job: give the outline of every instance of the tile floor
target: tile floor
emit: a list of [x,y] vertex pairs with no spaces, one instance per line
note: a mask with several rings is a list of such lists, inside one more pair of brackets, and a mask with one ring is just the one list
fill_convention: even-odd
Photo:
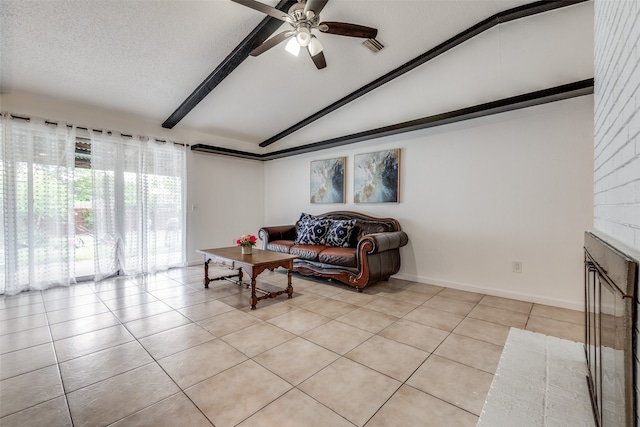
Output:
[[[202,288],[202,268],[192,267],[140,278],[120,278],[0,298],[0,424],[4,426],[139,426],[350,426],[475,426],[511,326],[577,341],[583,341],[583,313],[395,279],[373,285],[360,294],[347,286],[293,275],[295,294],[289,301],[285,295],[259,303],[256,311],[249,310],[247,288],[224,281],[212,282],[209,289]],[[273,284],[286,283],[286,273],[265,271],[258,279]]]

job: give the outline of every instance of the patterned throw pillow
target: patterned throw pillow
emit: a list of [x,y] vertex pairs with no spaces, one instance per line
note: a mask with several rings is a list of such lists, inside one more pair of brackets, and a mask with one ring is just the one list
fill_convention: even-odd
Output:
[[308,219],[310,220],[299,221],[295,244],[308,244],[315,245],[324,244],[324,238],[330,226],[331,220],[327,219]]
[[325,244],[329,246],[338,247],[349,247],[352,233],[355,227],[356,219],[350,220],[333,220],[325,237]]

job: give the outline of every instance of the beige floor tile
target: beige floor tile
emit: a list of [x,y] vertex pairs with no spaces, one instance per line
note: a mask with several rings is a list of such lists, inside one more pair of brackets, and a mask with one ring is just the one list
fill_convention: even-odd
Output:
[[43,301],[41,293],[37,292],[25,292],[11,296],[4,295],[0,296],[0,310],[17,307],[19,306],[35,304],[44,302]]
[[297,385],[322,369],[341,356],[300,337],[295,338],[259,355],[254,358],[255,361],[287,381],[293,385]]
[[268,320],[268,322],[297,335],[300,335],[330,321],[331,319],[315,312],[309,311],[305,309],[298,309]]
[[305,290],[299,291],[294,288],[294,293],[291,299],[284,300],[289,304],[299,307],[303,307],[308,304],[312,303],[321,299],[326,298],[321,295],[316,294]]
[[411,321],[401,319],[381,331],[378,335],[406,344],[427,352],[433,352],[449,334],[449,332]]
[[381,297],[364,306],[365,308],[385,313],[394,316],[398,317],[402,317],[416,308],[420,303],[410,303],[402,301],[395,300],[387,297]]
[[439,296],[469,302],[477,303],[486,295],[482,294],[450,288],[446,288],[437,294]]
[[149,426],[158,427],[173,427],[177,426],[192,427],[211,427],[212,425],[197,407],[186,397],[184,393],[180,392],[121,420],[111,425],[113,427],[145,427]]
[[329,318],[335,319],[356,309],[358,306],[330,298],[325,298],[306,305],[303,309],[308,310]]
[[417,292],[426,293],[432,295],[434,295],[445,289],[444,287],[428,284],[415,282],[411,282],[405,286],[405,289]]
[[[320,295],[325,297],[329,297],[340,293],[344,291],[347,285],[339,284],[332,284],[328,282],[326,283],[322,283],[306,288],[306,291]],[[295,290],[295,285],[293,285],[293,286]]]
[[561,308],[538,304],[534,304],[530,314],[533,316],[544,317],[556,320],[573,323],[581,325],[584,325],[585,319],[584,312],[580,311]]
[[164,289],[183,286],[181,283],[168,277],[160,277],[162,276],[152,277],[144,276],[144,277],[132,279],[136,285],[148,292],[153,292]]
[[491,343],[500,346],[504,346],[510,330],[510,327],[467,317],[452,331],[457,334]]
[[146,293],[145,290],[137,286],[133,282],[127,281],[120,286],[107,289],[102,289],[96,290],[96,295],[103,301],[118,299],[123,299],[130,296],[135,295]]
[[[243,290],[243,292],[234,294],[227,296],[219,298],[218,300],[237,309],[245,309],[251,305],[251,295],[250,291]],[[259,301],[257,306],[258,308],[260,303]]]
[[523,329],[527,323],[528,315],[524,313],[503,309],[485,305],[478,305],[469,313],[468,317],[473,318],[517,328]]
[[252,360],[243,363],[218,374],[186,390],[187,395],[216,427],[228,427],[236,425],[292,389],[291,385]]
[[[233,283],[229,282],[219,283],[212,282],[209,288],[203,289],[211,299],[221,299],[235,295],[242,294],[248,294],[247,298],[250,298],[250,291],[247,290],[246,286]],[[191,287],[197,290],[201,290],[203,285],[199,283],[197,286],[191,285]]]
[[0,321],[0,336],[13,333],[41,327],[45,327],[49,324],[45,313],[38,314]]
[[217,338],[208,331],[195,323],[185,325],[143,338],[139,341],[154,359],[159,359],[214,339]]
[[50,326],[51,335],[54,340],[58,340],[81,334],[98,330],[113,326],[119,325],[120,321],[110,312],[95,315],[54,324]]
[[330,298],[335,299],[340,301],[358,306],[363,306],[373,301],[380,297],[376,295],[370,295],[363,293],[355,292],[351,289],[347,289],[340,293],[331,296]]
[[0,380],[2,380],[42,368],[53,365],[57,363],[52,342],[39,345],[25,348],[24,349],[0,355]]
[[437,295],[431,298],[423,304],[424,307],[428,307],[455,314],[465,316],[475,307],[476,303],[472,302],[463,301],[444,297]]
[[377,333],[399,319],[398,317],[390,315],[377,311],[368,309],[363,307],[350,312],[338,318],[337,320],[347,324],[372,333]]
[[486,295],[479,303],[481,305],[488,305],[490,306],[528,314],[530,313],[533,306],[533,304],[528,302],[493,296]]
[[163,300],[191,293],[198,292],[192,288],[180,284],[179,286],[174,286],[162,289],[153,290],[149,291],[153,296],[159,299]]
[[74,285],[51,288],[46,290],[42,291],[41,295],[43,301],[49,301],[57,299],[67,299],[72,298],[77,296],[88,295],[93,295],[94,293],[90,286],[87,284],[80,283]]
[[345,358],[341,358],[336,361],[298,386],[299,389],[324,405],[338,413],[357,426],[363,426],[374,414],[383,403],[400,387],[401,383],[385,375]]
[[409,379],[406,384],[468,411],[479,416],[494,375],[447,359],[432,355]]
[[206,319],[198,322],[198,324],[216,336],[221,337],[231,333],[233,333],[250,326],[260,323],[261,321],[253,316],[234,310],[233,310]]
[[349,422],[336,413],[297,389],[293,389],[249,418],[238,425],[238,427],[263,427],[267,426],[288,427],[353,427],[353,424]]
[[585,330],[584,326],[576,323],[568,322],[542,317],[531,315],[524,330],[527,330],[553,336],[578,342],[584,342],[585,338]]
[[86,317],[108,312],[110,310],[101,302],[97,303],[73,307],[65,309],[48,312],[47,316],[50,324],[53,324]]
[[140,344],[136,340],[128,343],[113,347],[84,356],[75,358],[60,364],[60,369],[65,389],[67,393],[101,381],[152,362],[153,360]]
[[170,311],[172,310],[169,306],[160,301],[152,302],[131,306],[113,311],[113,312],[120,321],[124,323]]
[[26,305],[23,305],[7,308],[0,310],[0,321],[3,321],[11,319],[43,313],[46,311],[43,301],[38,303]]
[[158,362],[162,367],[182,389],[184,389],[213,376],[227,369],[243,362],[248,358],[245,355],[220,339],[215,339],[161,359]]
[[200,321],[213,316],[234,310],[234,308],[217,300],[208,300],[202,303],[193,305],[179,309],[178,311],[185,316],[193,321]]
[[404,319],[409,320],[446,331],[452,331],[464,318],[464,316],[446,312],[425,306],[420,306],[405,316]]
[[343,355],[371,337],[373,334],[337,321],[332,321],[303,334],[303,337],[336,353]]
[[55,347],[59,362],[63,362],[70,359],[82,356],[128,342],[133,341],[134,338],[123,326],[119,325],[75,336],[54,342]]
[[407,385],[403,385],[382,407],[366,425],[368,427],[387,427],[391,426],[414,427],[440,427],[445,426],[468,427],[476,427],[478,417],[460,408]]
[[91,294],[68,297],[52,300],[45,300],[44,303],[47,311],[52,311],[59,310],[75,306],[80,306],[82,305],[100,303],[100,298],[91,292]]
[[44,326],[34,329],[17,332],[0,336],[0,354],[3,354],[27,348],[33,346],[51,342],[51,338],[48,326]]
[[192,322],[192,321],[176,311],[171,311],[151,316],[125,323],[124,325],[129,331],[133,335],[138,339],[187,324]]
[[287,304],[288,299],[271,299],[267,301],[261,301],[259,309],[254,310],[250,310],[250,306],[243,310],[247,313],[261,320],[269,320],[279,316],[298,309],[298,307],[291,304]]
[[268,323],[260,323],[234,333],[222,337],[223,340],[248,356],[253,357],[259,354],[296,337],[289,332]]
[[61,396],[56,398],[26,409],[1,419],[0,424],[5,427],[49,426],[64,427],[72,427],[72,423],[65,397]]
[[86,285],[96,293],[114,289],[118,289],[128,287],[133,285],[137,285],[138,281],[150,280],[146,277],[141,277],[114,277],[106,279],[96,282],[90,282]]
[[201,303],[211,300],[214,297],[206,291],[202,290],[197,291],[177,296],[171,298],[167,298],[163,299],[166,304],[175,309],[178,309]]
[[405,302],[412,304],[421,304],[427,301],[434,296],[431,294],[406,289],[402,289],[396,292],[384,294],[387,298]]
[[435,350],[434,354],[475,368],[489,373],[494,374],[499,362],[503,348],[504,347],[453,333],[443,341],[443,343]]
[[70,393],[67,396],[71,414],[75,426],[85,426],[106,425],[123,418],[179,392],[178,388],[165,372],[155,363],[151,363]]
[[58,367],[54,365],[16,376],[0,381],[0,417],[15,413],[60,396],[64,394],[63,388],[58,369]]
[[429,355],[429,353],[393,340],[375,335],[345,355],[348,358],[368,367],[402,382],[403,382],[424,362]]
[[144,291],[143,292],[130,295],[118,298],[112,299],[103,300],[103,302],[110,310],[115,311],[124,309],[130,307],[138,306],[160,301],[156,297]]

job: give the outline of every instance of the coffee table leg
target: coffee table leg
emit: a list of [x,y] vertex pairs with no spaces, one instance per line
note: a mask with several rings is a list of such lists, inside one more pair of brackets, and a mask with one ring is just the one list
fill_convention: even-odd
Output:
[[292,281],[292,271],[290,268],[288,271],[288,288],[287,286],[288,299],[291,299],[293,294],[293,289],[291,281]]
[[211,260],[212,259],[206,259],[204,265],[204,276],[203,283],[205,288],[208,288],[209,286],[210,280],[208,276],[208,265]]
[[256,295],[256,281],[255,276],[252,276],[251,283],[251,310],[255,310],[257,305],[258,299]]

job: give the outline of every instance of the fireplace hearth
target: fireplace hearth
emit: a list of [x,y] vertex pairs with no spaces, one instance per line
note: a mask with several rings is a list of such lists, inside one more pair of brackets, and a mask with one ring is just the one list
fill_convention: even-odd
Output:
[[588,382],[596,425],[602,427],[637,426],[637,387],[638,357],[636,349],[638,330],[636,315],[637,309],[638,260],[631,257],[624,246],[605,236],[594,232],[585,232],[585,351],[588,367]]

